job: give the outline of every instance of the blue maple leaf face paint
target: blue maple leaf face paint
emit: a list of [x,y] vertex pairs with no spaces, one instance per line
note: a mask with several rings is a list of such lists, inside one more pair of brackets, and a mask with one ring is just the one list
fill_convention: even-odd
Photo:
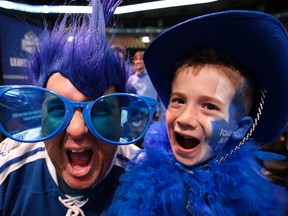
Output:
[[212,129],[211,139],[208,143],[208,144],[212,149],[213,153],[212,154],[213,156],[223,149],[226,145],[230,139],[232,134],[237,127],[240,115],[239,116],[239,112],[243,113],[244,107],[243,102],[242,104],[241,100],[236,100],[237,96],[237,95],[233,98],[232,102],[229,107],[229,115],[228,121],[224,119],[217,120],[215,121],[211,121],[211,125]]
[[222,119],[223,120],[213,121],[211,122],[212,130],[211,140],[208,143],[214,152],[218,152],[224,148],[231,136],[235,127],[235,124],[229,124],[226,120]]

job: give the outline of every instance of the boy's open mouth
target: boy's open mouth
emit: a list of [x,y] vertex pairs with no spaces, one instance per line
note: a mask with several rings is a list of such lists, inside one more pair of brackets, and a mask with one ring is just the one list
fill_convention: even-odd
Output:
[[81,149],[77,150],[71,149],[67,151],[67,154],[70,162],[72,166],[81,166],[83,167],[89,164],[91,160],[93,152],[92,150],[86,149]]
[[176,139],[178,143],[182,148],[186,149],[190,149],[194,148],[199,145],[200,141],[197,139],[193,137],[191,137],[183,136],[178,133],[176,133]]

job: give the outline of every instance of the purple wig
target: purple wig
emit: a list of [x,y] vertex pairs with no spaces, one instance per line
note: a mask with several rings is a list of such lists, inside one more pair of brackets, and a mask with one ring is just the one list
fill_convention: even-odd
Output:
[[79,16],[65,15],[62,20],[58,20],[53,29],[49,31],[46,24],[40,41],[41,42],[35,53],[28,58],[27,65],[27,78],[31,84],[45,87],[48,79],[53,73],[57,72],[69,79],[78,90],[88,97],[100,97],[109,86],[114,85],[118,92],[125,91],[125,84],[127,79],[127,75],[125,69],[124,59],[118,58],[111,49],[106,32],[106,25],[113,14],[116,8],[121,2],[121,0],[91,0],[93,11],[90,15]]

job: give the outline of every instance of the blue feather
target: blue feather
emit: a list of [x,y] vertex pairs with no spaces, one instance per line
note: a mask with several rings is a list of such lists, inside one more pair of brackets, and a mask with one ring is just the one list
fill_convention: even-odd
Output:
[[161,125],[153,125],[146,136],[145,151],[145,156],[127,172],[120,177],[121,184],[116,193],[113,204],[109,210],[109,215],[186,215],[207,216],[211,215],[215,216],[230,215],[284,215],[287,210],[288,194],[286,189],[270,183],[261,171],[262,168],[258,162],[258,147],[250,140],[234,153],[221,163],[217,163],[215,159],[211,160],[206,166],[200,166],[186,167],[178,163],[170,150],[165,126]]

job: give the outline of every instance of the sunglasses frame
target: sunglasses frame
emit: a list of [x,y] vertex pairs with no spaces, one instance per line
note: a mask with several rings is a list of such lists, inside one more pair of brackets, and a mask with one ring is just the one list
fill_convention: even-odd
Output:
[[[68,99],[57,93],[45,88],[36,86],[28,85],[5,85],[0,87],[0,100],[4,93],[10,90],[17,89],[24,89],[42,91],[47,92],[60,98],[63,103],[65,107],[65,115],[61,124],[56,131],[45,137],[37,139],[25,140],[20,139],[16,137],[13,137],[10,133],[6,131],[0,121],[0,131],[7,137],[19,142],[38,142],[48,140],[60,134],[66,128],[67,128],[74,114],[76,108],[82,109],[82,113],[84,120],[85,124],[91,133],[97,138],[105,142],[116,145],[123,145],[135,143],[143,138],[149,127],[151,123],[153,116],[157,109],[157,101],[154,99],[134,94],[128,93],[114,93],[108,94],[92,100],[83,102],[73,101]],[[104,98],[112,97],[115,96],[122,96],[133,97],[141,100],[145,102],[147,106],[149,114],[147,123],[141,135],[137,138],[133,140],[124,142],[110,140],[104,137],[97,132],[94,127],[92,122],[90,113],[93,105]]]

